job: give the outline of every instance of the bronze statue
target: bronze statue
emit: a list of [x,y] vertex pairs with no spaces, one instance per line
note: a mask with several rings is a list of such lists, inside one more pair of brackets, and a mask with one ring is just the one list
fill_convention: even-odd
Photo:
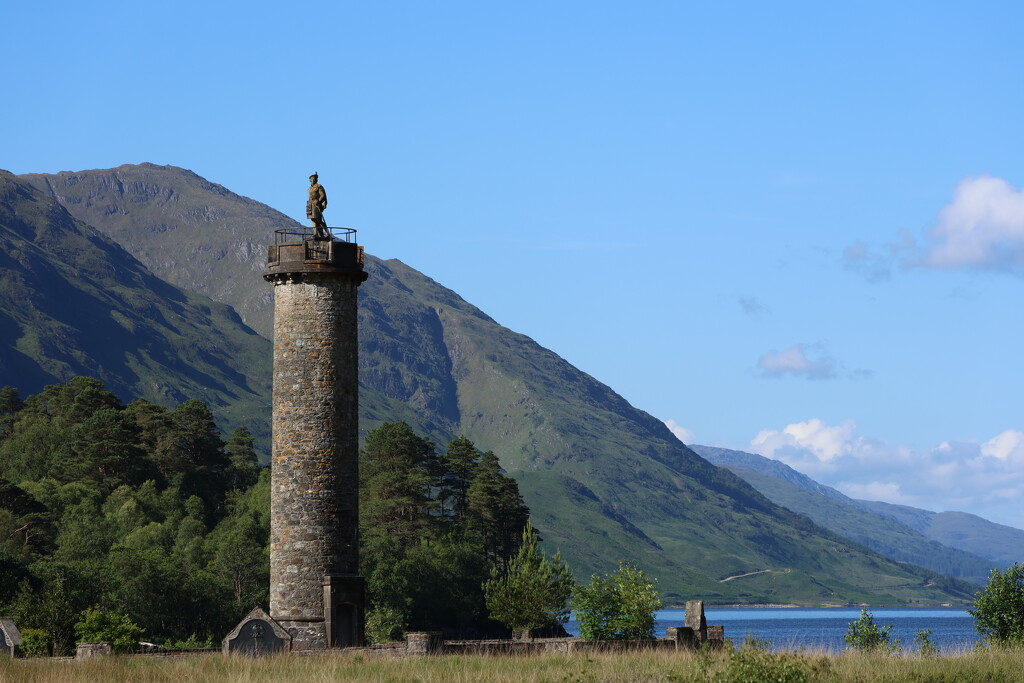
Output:
[[306,206],[306,214],[307,218],[311,219],[315,230],[315,239],[330,239],[330,234],[323,216],[323,212],[326,208],[327,204],[327,200],[326,193],[322,185],[318,184],[318,174],[315,172],[309,176],[310,184],[308,192],[308,200]]

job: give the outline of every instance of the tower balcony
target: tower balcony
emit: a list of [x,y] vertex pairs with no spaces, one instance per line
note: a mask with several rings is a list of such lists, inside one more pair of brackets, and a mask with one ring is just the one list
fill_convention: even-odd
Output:
[[275,230],[275,243],[268,246],[268,256],[267,267],[264,277],[270,279],[278,274],[289,273],[362,273],[364,264],[364,249],[356,243],[356,229],[331,227],[327,228],[330,237],[317,237],[314,228],[299,226]]

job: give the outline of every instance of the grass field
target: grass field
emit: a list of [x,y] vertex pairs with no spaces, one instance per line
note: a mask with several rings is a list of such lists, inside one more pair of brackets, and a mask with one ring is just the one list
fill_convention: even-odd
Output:
[[357,655],[336,654],[320,656],[249,659],[214,655],[191,657],[111,657],[80,662],[38,659],[0,660],[0,680],[4,683],[67,683],[71,681],[153,683],[309,681],[313,682],[344,681],[469,683],[478,681],[583,683],[601,681],[647,682],[660,681],[705,683],[747,682],[856,681],[860,683],[910,681],[921,683],[1016,683],[1024,679],[1024,650],[978,650],[928,659],[912,655],[856,654],[776,653],[748,650],[701,653],[649,652],[645,653],[518,656],[446,656],[393,659],[372,659]]

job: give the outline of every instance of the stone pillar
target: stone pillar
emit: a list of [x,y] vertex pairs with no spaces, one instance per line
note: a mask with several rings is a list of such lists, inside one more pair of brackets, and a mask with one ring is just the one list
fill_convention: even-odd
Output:
[[443,637],[441,632],[410,632],[406,634],[406,653],[412,655],[421,655],[436,654],[442,650],[444,644]]
[[108,656],[113,653],[113,644],[110,642],[79,642],[76,646],[76,652],[75,659],[80,660]]
[[696,638],[699,643],[704,643],[707,639],[707,625],[704,610],[704,605],[703,601],[698,600],[686,601],[685,612],[685,626],[692,629]]
[[[270,616],[292,635],[292,650],[320,649],[337,645],[362,645],[365,590],[358,563],[358,375],[357,288],[367,277],[362,267],[362,249],[352,242],[306,240],[270,246],[266,278],[275,288],[271,500]],[[345,609],[331,613],[329,586],[345,585]]]

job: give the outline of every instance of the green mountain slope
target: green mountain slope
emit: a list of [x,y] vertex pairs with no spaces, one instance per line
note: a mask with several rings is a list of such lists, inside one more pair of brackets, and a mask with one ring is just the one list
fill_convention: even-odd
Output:
[[[612,390],[524,336],[508,330],[451,291],[400,262],[366,258],[370,279],[360,288],[362,419],[368,424],[367,402],[378,396],[372,419],[383,419],[396,401],[407,406],[400,418],[415,415],[414,427],[441,441],[460,432],[499,455],[505,468],[516,476],[548,544],[559,547],[581,576],[611,569],[619,559],[636,561],[659,580],[670,602],[699,597],[717,603],[752,602],[922,604],[968,600],[971,589],[918,568],[901,565],[814,525],[809,519],[778,507],[732,473],[711,465],[677,441],[660,421],[632,407]],[[206,274],[228,235],[234,243],[265,244],[272,234],[266,224],[244,217],[249,201],[211,190],[211,184],[180,168],[146,166],[32,177],[77,215],[94,215],[98,207],[110,205],[121,217],[112,235],[165,278],[194,283],[205,292],[215,292]],[[193,231],[187,236],[191,258],[173,266],[191,273],[166,272],[155,254],[178,249],[182,230],[151,230],[146,226],[172,223],[160,218],[158,209],[171,205],[170,196],[202,213],[203,203],[215,195],[216,201],[233,201],[237,224]],[[253,264],[240,261],[217,277],[233,280],[225,292],[269,291]],[[258,298],[223,300],[259,312]],[[127,200],[128,189],[145,186],[150,189]],[[113,174],[124,191],[99,179]],[[281,214],[278,228],[293,224]]]
[[[704,458],[735,473],[778,505],[808,516],[816,523],[834,532],[864,545],[894,560],[911,563],[978,584],[984,584],[992,568],[1006,564],[965,550],[952,544],[945,544],[923,533],[923,527],[934,513],[907,507],[905,517],[914,517],[924,522],[922,528],[902,521],[899,515],[882,512],[896,506],[852,499],[829,487],[820,484],[780,462],[754,454],[726,449],[694,445],[693,449]],[[878,513],[871,510],[878,505]]]
[[269,342],[242,323],[231,307],[161,281],[114,241],[73,217],[57,202],[9,173],[0,170],[0,384],[16,385],[24,394],[37,392],[44,385],[84,374],[101,379],[109,389],[126,399],[140,397],[171,406],[195,397],[206,401],[230,427],[244,425],[257,435],[268,436],[267,420],[257,417],[269,391]]
[[873,501],[857,501],[863,506],[900,522],[943,544],[994,560],[1002,566],[1024,561],[1024,531],[996,523],[968,513],[951,511],[937,513],[905,506]]

